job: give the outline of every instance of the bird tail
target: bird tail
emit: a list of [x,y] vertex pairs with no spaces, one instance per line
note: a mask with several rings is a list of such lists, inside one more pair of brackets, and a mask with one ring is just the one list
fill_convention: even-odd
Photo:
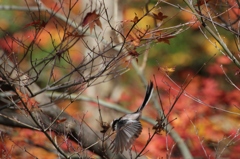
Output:
[[138,109],[137,112],[139,111],[143,111],[141,110],[146,106],[150,99],[152,95],[153,91],[153,83],[151,80],[149,84],[147,87],[145,97],[142,104]]

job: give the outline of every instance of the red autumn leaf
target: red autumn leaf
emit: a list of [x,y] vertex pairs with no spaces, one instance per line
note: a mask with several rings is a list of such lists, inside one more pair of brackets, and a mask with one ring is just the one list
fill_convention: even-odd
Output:
[[92,12],[87,13],[87,14],[84,19],[82,23],[82,25],[83,27],[87,25],[89,25],[90,31],[91,33],[93,28],[94,28],[95,24],[101,28],[102,30],[102,25],[99,19],[100,15],[98,14],[96,14],[96,10],[95,10]]
[[45,21],[37,20],[39,21],[35,21],[30,23],[24,26],[26,27],[23,28],[26,28],[30,26],[39,27],[40,28],[44,28],[46,26],[46,22]]
[[211,0],[198,0],[196,5],[194,6],[200,6],[204,4],[209,2]]
[[27,109],[31,110],[37,108],[38,108],[39,103],[33,98],[29,97],[29,95],[23,93],[19,90],[17,88],[17,92],[18,94],[21,98],[24,103],[25,104],[23,105],[20,101],[18,104],[18,106],[24,108],[25,110],[25,108],[24,105],[26,106],[27,108]]
[[136,50],[132,50],[128,52],[128,54],[134,57],[138,57],[140,55]]
[[166,43],[170,45],[170,43],[169,39],[173,38],[174,37],[176,36],[166,36],[164,37],[158,37],[157,40],[158,42],[162,42]]
[[158,20],[162,21],[164,19],[168,17],[168,16],[162,14],[164,13],[160,12],[157,14],[153,13],[153,17],[157,19]]
[[136,50],[132,50],[128,52],[129,55],[136,58],[136,62],[138,63],[138,56],[140,55]]
[[102,30],[102,25],[99,19],[99,18],[96,20],[95,21],[96,25],[100,27]]

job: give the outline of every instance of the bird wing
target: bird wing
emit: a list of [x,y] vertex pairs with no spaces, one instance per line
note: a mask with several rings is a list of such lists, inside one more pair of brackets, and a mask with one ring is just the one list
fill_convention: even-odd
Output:
[[138,138],[142,131],[142,127],[140,122],[137,120],[122,120],[120,121],[119,122],[116,131],[116,136],[112,143],[111,148],[114,153],[118,153],[121,152],[121,154],[124,150],[128,150],[135,140],[137,138]]

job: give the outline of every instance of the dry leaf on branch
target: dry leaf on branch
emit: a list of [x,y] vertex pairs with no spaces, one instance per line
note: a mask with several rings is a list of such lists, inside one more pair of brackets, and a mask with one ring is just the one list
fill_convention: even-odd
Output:
[[168,74],[169,73],[171,73],[175,71],[175,67],[160,67],[160,69]]
[[168,16],[162,14],[164,13],[160,12],[157,14],[153,13],[153,17],[157,19],[158,20],[162,21],[164,19],[168,17]]
[[133,23],[137,23],[139,20],[137,15],[135,15],[134,19],[132,21]]
[[26,28],[32,26],[36,27],[37,28],[45,28],[45,27],[47,23],[45,21],[39,20],[38,21],[34,21],[30,23],[26,24],[24,28]]
[[173,38],[174,37],[176,36],[166,36],[164,37],[158,37],[157,40],[158,42],[162,42],[166,43],[170,45],[170,43],[169,39]]
[[87,14],[84,19],[82,23],[82,25],[83,27],[87,25],[89,25],[90,31],[91,33],[93,28],[94,28],[95,24],[101,28],[102,30],[102,25],[99,19],[100,15],[98,14],[96,14],[96,10],[95,10],[92,12],[87,13]]

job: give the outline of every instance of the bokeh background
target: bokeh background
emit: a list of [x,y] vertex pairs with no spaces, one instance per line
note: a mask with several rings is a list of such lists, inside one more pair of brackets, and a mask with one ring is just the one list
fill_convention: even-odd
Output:
[[[239,88],[240,85],[238,69],[236,65],[225,55],[219,51],[223,49],[217,44],[216,40],[209,35],[200,24],[193,15],[183,10],[188,8],[181,0],[176,1],[168,1],[160,3],[162,13],[168,17],[162,21],[161,28],[166,28],[178,25],[183,25],[180,27],[182,32],[173,38],[169,39],[169,43],[164,42],[152,43],[148,51],[148,58],[143,73],[146,79],[156,81],[165,113],[168,112],[174,101],[180,87],[190,80],[192,80],[185,90],[189,94],[184,94],[179,98],[170,115],[169,120],[175,119],[171,124],[183,139],[188,146],[192,154],[196,158],[216,158],[217,154],[227,158],[236,158],[240,156],[239,135],[239,106],[240,102],[239,93],[239,89],[233,87],[227,79],[224,73],[226,73],[228,78]],[[130,64],[127,72],[109,82],[103,84],[109,89],[93,90],[85,90],[84,95],[102,99],[108,102],[116,103],[131,111],[135,111],[142,101],[145,89],[136,71]],[[34,157],[26,152],[29,152],[40,158],[53,158],[57,156],[53,153],[47,151],[42,147],[51,147],[42,133],[26,129],[13,128],[9,128],[1,126],[0,130],[8,134],[2,140],[0,148],[9,151],[9,155],[13,158],[29,158]],[[2,9],[0,12],[0,22],[1,26],[0,39],[0,47],[21,57],[25,50],[16,43],[16,39],[21,39],[26,44],[31,43],[33,31],[29,26],[33,22],[27,11],[23,11],[11,9]],[[167,133],[163,132],[159,135],[155,136],[147,148],[146,155],[152,158],[180,158],[181,154],[176,144]],[[66,111],[77,119],[84,114],[86,119],[93,128],[98,126],[98,117],[97,104],[95,103],[80,101],[75,101]],[[146,6],[146,1],[140,0],[125,0],[121,5],[124,20],[132,20],[136,15],[140,18],[144,14],[143,10]],[[238,57],[240,52],[237,47],[236,39],[233,33],[224,29],[217,27],[219,34],[232,52]],[[141,136],[135,143],[136,149],[140,150],[145,144],[149,134],[153,132],[152,125],[142,120],[142,123],[144,128]],[[72,47],[69,53],[75,64],[83,59],[82,53],[81,44]],[[47,33],[43,31],[39,38],[39,46],[43,47],[47,50],[52,50],[52,42]],[[0,5],[26,6],[26,1],[29,6],[35,6],[35,2],[30,0],[25,1],[1,0]],[[209,5],[214,4],[218,11],[227,10],[227,3],[237,3],[236,1],[210,0]],[[54,27],[54,17],[45,28],[52,36],[56,43],[59,35],[61,32]],[[144,111],[143,115],[156,120],[158,114],[151,102]],[[138,28],[143,29],[148,25],[153,28],[155,23],[152,17],[144,17],[137,25]],[[108,115],[105,120],[109,122],[121,113],[102,107],[102,112]],[[139,55],[136,60],[139,67],[143,62],[146,48],[142,46],[137,49]],[[229,19],[236,20],[239,16],[240,11],[237,6],[232,8],[238,13],[238,16],[229,11],[227,15]],[[64,143],[64,137],[58,137],[58,140],[63,140],[62,148],[68,149],[70,144],[74,147],[78,147],[78,145],[69,141]],[[72,11],[77,17],[82,8],[80,0]],[[44,0],[42,2],[50,8],[54,8],[56,2],[52,1]],[[55,68],[54,71],[56,78],[66,73],[60,69]],[[27,59],[20,66],[22,70],[27,70],[30,65]],[[46,82],[44,76],[40,76],[40,80],[37,81],[40,86],[45,86]],[[35,53],[39,58],[45,54],[41,49],[36,49]],[[58,103],[60,107],[70,102],[65,99]],[[149,1],[148,7],[151,8],[157,1]],[[181,5],[182,9],[169,5],[170,4]],[[171,70],[166,72],[170,78],[166,77],[166,73],[163,68]],[[41,16],[47,19],[47,15],[43,12]],[[169,29],[168,32],[179,30],[179,29]],[[64,6],[68,4],[68,1],[63,1]],[[238,30],[240,26],[233,26]],[[11,35],[17,38],[12,40]],[[197,5],[196,1],[192,2]]]

